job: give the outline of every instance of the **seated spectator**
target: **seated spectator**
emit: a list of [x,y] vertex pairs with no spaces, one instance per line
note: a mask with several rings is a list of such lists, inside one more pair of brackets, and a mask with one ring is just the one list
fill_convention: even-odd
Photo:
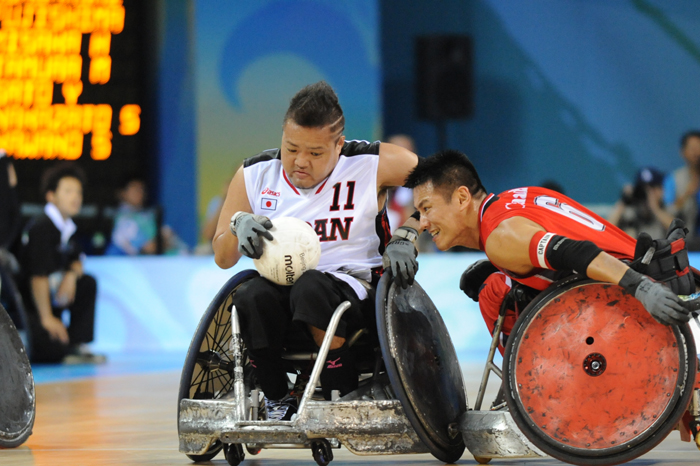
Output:
[[[160,227],[160,214],[159,209],[145,206],[146,196],[146,185],[144,180],[137,176],[129,176],[122,184],[117,194],[120,204],[115,217],[110,243],[105,251],[105,255],[124,255],[159,254],[164,252],[168,254],[186,253],[186,247],[169,226]],[[160,229],[160,235],[156,234]]]
[[[32,362],[100,363],[105,361],[105,357],[91,352],[87,344],[93,341],[97,284],[93,277],[84,273],[79,247],[74,238],[76,227],[72,217],[79,213],[82,205],[84,178],[82,171],[73,165],[57,165],[45,173],[42,189],[47,202],[43,214],[31,220],[22,235],[21,267],[22,273],[21,287],[24,291],[25,301],[31,334],[32,349],[31,354]],[[64,311],[68,311],[70,323],[66,324],[62,319]]]
[[221,188],[221,192],[210,199],[207,205],[204,222],[200,232],[200,238],[201,242],[195,249],[194,253],[198,255],[209,255],[213,254],[213,250],[212,243],[223,204],[227,194],[232,177],[226,179]]
[[653,167],[644,167],[637,172],[634,185],[628,185],[624,187],[621,197],[616,203],[608,219],[612,223],[620,228],[632,237],[637,238],[640,232],[646,232],[653,238],[665,238],[668,229],[674,217],[664,209],[664,194],[663,183],[664,177],[663,173]]
[[673,216],[683,219],[691,233],[686,238],[689,250],[700,250],[700,236],[698,230],[700,226],[698,219],[700,200],[700,130],[691,130],[682,135],[680,143],[680,154],[686,164],[665,177],[663,186],[664,190],[664,199],[668,212]]

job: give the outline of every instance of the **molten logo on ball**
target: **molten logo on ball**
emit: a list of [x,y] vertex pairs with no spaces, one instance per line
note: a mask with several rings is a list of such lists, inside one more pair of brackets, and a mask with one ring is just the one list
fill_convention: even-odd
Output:
[[292,256],[290,255],[285,255],[285,263],[286,281],[289,285],[294,283],[294,271],[293,267]]
[[305,271],[316,267],[320,259],[321,251],[320,242],[316,233],[310,225],[299,219],[291,217],[272,218],[273,227],[269,230],[273,236],[273,241],[264,240],[263,253],[260,259],[254,260],[255,267],[262,276],[275,283],[282,285],[293,285]]

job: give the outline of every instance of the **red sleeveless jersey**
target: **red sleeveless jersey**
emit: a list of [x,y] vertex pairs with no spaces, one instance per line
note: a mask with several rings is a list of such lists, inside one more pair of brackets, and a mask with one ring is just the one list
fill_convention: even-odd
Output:
[[[570,198],[554,191],[539,187],[523,187],[510,190],[497,195],[491,194],[482,203],[479,214],[480,249],[485,251],[485,244],[492,231],[503,221],[512,217],[524,217],[540,225],[549,233],[564,236],[573,240],[588,240],[594,243],[604,251],[619,259],[633,259],[636,240],[612,224]],[[541,291],[562,276],[560,272],[543,268],[535,268],[528,276],[520,276],[509,271],[502,271],[519,282]]]

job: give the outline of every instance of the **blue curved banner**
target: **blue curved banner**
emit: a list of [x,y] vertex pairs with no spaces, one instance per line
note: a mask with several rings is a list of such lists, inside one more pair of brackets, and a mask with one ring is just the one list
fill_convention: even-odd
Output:
[[224,185],[244,158],[280,144],[282,120],[290,99],[303,86],[321,80],[327,81],[337,92],[346,117],[346,135],[353,139],[374,139],[378,137],[381,112],[378,40],[378,7],[375,0],[343,3],[317,0],[286,1],[276,0],[245,3],[207,0],[196,2],[196,79],[199,211],[201,220],[211,199],[220,194]]

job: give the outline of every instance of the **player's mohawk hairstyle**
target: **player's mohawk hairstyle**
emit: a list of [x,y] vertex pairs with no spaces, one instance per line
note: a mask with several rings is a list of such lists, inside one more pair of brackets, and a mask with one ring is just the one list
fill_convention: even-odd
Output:
[[303,88],[292,97],[289,107],[284,118],[284,123],[290,120],[303,127],[312,128],[321,128],[329,125],[333,133],[343,133],[345,120],[342,109],[339,103],[337,95],[331,86],[323,80]]
[[455,150],[445,150],[436,153],[426,158],[420,158],[417,165],[406,179],[405,187],[412,189],[430,182],[437,189],[441,191],[446,200],[449,200],[454,190],[461,186],[466,186],[473,196],[481,192],[487,193],[473,164],[465,154]]

